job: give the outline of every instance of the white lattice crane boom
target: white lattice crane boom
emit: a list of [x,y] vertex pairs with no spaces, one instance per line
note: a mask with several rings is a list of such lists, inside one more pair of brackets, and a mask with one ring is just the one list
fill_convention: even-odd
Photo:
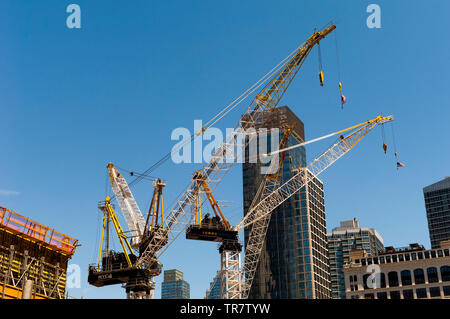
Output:
[[125,179],[118,171],[112,163],[107,164],[112,189],[120,207],[125,220],[127,224],[130,235],[132,246],[135,247],[138,245],[144,230],[145,222],[144,218],[131,192]]
[[233,291],[231,293],[225,292],[224,298],[248,298],[252,282],[254,277],[265,238],[272,211],[300,190],[304,186],[316,176],[320,174],[350,150],[368,133],[377,125],[392,121],[392,116],[379,116],[373,119],[336,133],[352,130],[350,134],[346,136],[341,135],[338,141],[310,163],[306,168],[299,168],[292,177],[261,200],[261,201],[251,208],[234,230],[238,231],[250,226],[252,227],[246,247],[244,264],[242,268],[242,282],[240,286],[242,290],[241,295]]

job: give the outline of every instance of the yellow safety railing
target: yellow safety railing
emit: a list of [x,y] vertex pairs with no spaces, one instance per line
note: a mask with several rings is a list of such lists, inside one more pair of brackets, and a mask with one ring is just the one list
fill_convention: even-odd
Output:
[[77,246],[78,240],[63,234],[55,230],[34,221],[28,218],[14,212],[6,208],[0,206],[0,227],[4,226],[16,232],[18,232],[28,237],[46,244],[61,251],[66,254],[73,255]]

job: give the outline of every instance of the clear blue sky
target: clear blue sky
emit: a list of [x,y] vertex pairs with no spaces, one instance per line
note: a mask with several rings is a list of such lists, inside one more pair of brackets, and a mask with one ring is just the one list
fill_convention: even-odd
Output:
[[[314,138],[376,116],[380,113],[394,115],[397,149],[405,168],[395,170],[391,129],[386,127],[390,154],[382,153],[380,130],[375,130],[358,146],[321,176],[324,181],[328,231],[338,225],[338,221],[357,217],[362,225],[376,228],[388,245],[403,246],[415,241],[430,247],[422,188],[449,175],[449,75],[447,21],[450,5],[449,1],[221,1],[65,1],[61,0],[33,1],[2,0],[0,6],[0,126],[0,204],[79,239],[82,245],[71,261],[82,267],[82,288],[69,290],[72,296],[90,298],[122,298],[125,292],[119,287],[97,288],[87,285],[87,266],[96,259],[101,216],[95,205],[105,197],[106,165],[109,161],[130,170],[143,171],[169,151],[175,142],[169,141],[173,128],[186,127],[193,130],[193,119],[208,119],[256,81],[308,37],[315,27],[320,27],[332,20],[336,23],[343,88],[348,101],[343,112],[339,106],[334,35],[321,44],[326,85],[319,87],[317,72],[317,50],[312,52],[281,103],[290,106],[305,124],[306,138]],[[194,298],[202,298],[220,264],[216,244],[179,239],[161,259],[165,269],[178,268],[184,272]],[[166,179],[166,210],[187,183],[196,166],[168,163],[152,174]],[[242,189],[240,168],[236,167],[216,191],[217,199],[233,201],[226,211],[235,223],[242,214]],[[82,11],[82,28],[78,30],[66,28],[66,6],[71,3],[79,4]],[[368,29],[366,8],[372,2],[381,6],[382,29]],[[151,183],[143,182],[133,189],[142,211],[146,211],[151,195]],[[233,126],[246,104],[219,123],[220,128]],[[328,141],[307,149],[308,160],[332,143]],[[161,275],[158,279],[157,297],[160,293]]]

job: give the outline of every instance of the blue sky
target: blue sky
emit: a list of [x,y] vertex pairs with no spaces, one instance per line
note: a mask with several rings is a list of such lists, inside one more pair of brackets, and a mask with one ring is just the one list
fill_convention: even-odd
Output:
[[[207,120],[255,82],[307,38],[315,27],[321,27],[331,21],[336,22],[342,84],[348,100],[343,111],[339,105],[335,37],[326,38],[321,45],[326,87],[320,87],[317,74],[318,65],[317,50],[313,50],[280,104],[289,106],[305,124],[306,139],[314,138],[374,117],[379,114],[394,114],[397,150],[406,167],[395,170],[391,128],[385,127],[390,153],[383,154],[380,129],[375,130],[358,146],[323,174],[328,230],[336,227],[341,220],[357,217],[361,225],[375,228],[383,237],[386,245],[403,246],[415,241],[430,247],[422,188],[449,175],[449,84],[450,65],[448,61],[449,40],[444,32],[450,5],[447,1],[225,1],[27,1],[3,0],[0,5],[0,84],[1,153],[0,160],[0,205],[8,208],[79,239],[82,245],[71,261],[82,268],[82,288],[69,290],[72,296],[88,298],[124,298],[121,287],[95,288],[87,284],[87,266],[96,259],[101,216],[96,207],[105,196],[106,164],[110,161],[129,170],[143,171],[167,153],[175,143],[169,139],[172,130],[178,127],[193,129],[193,119]],[[178,268],[184,272],[194,298],[202,298],[220,264],[215,244],[179,239],[161,259],[165,269]],[[170,162],[151,174],[167,180],[165,195],[166,210],[188,182],[197,165],[176,165]],[[233,201],[225,211],[234,223],[242,214],[241,168],[236,167],[216,191],[217,199]],[[82,13],[82,29],[66,28],[66,7],[71,3],[79,3]],[[382,29],[368,29],[366,8],[371,2],[381,6]],[[151,195],[151,182],[141,182],[133,191],[142,211],[146,211]],[[246,103],[217,125],[220,129],[234,126]],[[308,161],[331,144],[331,140],[307,148]],[[160,275],[156,295],[160,295]]]

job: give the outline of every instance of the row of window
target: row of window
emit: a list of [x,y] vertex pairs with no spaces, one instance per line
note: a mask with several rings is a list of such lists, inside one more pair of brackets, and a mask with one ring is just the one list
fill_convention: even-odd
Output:
[[[401,284],[403,286],[408,286],[413,284],[435,283],[439,282],[438,268],[434,267],[430,267],[426,269],[427,281],[425,279],[425,271],[419,267],[413,271],[413,278],[410,270],[404,270],[400,272],[400,279],[397,271],[390,271],[387,275],[389,287],[397,287]],[[363,283],[364,289],[386,288],[386,278],[385,273],[376,273],[375,276],[366,273],[363,277]],[[439,268],[442,282],[450,282],[450,266],[445,265]],[[357,275],[349,275],[350,289],[351,291],[358,290],[357,279]]]
[[449,257],[450,253],[449,249],[439,249],[435,250],[431,250],[415,252],[400,253],[400,254],[382,256],[370,258],[356,259],[354,263],[360,263],[364,266],[374,264],[384,264],[400,262],[415,260],[429,259],[434,258]]
[[[379,292],[375,294],[373,293],[368,294],[364,294],[364,299],[374,299],[376,295],[377,299],[388,299],[388,294],[391,299],[401,299],[401,294],[403,295],[403,299],[414,299],[414,289],[406,289],[401,291]],[[430,298],[441,297],[441,287],[429,287],[428,290],[429,296]],[[415,289],[416,299],[428,298],[427,292],[427,288],[419,288]],[[447,297],[450,296],[450,286],[442,286],[442,294]],[[355,296],[351,296],[351,299],[355,299]],[[360,298],[356,294],[356,299]]]

